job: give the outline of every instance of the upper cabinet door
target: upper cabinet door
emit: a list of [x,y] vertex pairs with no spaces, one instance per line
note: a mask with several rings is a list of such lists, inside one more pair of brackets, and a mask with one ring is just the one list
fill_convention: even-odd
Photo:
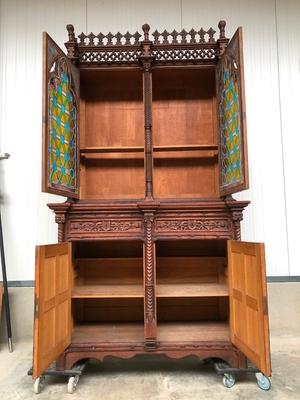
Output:
[[270,348],[267,299],[266,276],[265,266],[264,247],[263,243],[252,243],[237,241],[228,241],[228,270],[230,301],[230,330],[232,343],[244,353],[249,360],[262,372],[267,376],[271,376]]
[[79,198],[79,71],[70,61],[65,54],[50,37],[47,33],[43,33],[43,158],[42,191],[74,198]]
[[71,342],[71,305],[72,273],[71,262],[72,252],[71,243],[61,243],[59,244],[40,246],[36,247],[35,295],[34,345],[33,360],[33,378],[36,379],[48,368],[51,363],[57,359]]
[[222,196],[235,193],[248,188],[248,173],[247,150],[246,125],[245,100],[243,65],[242,34],[242,28],[238,28],[223,54],[218,62],[216,70],[217,100],[217,106],[219,137],[219,155],[220,177],[220,195]]

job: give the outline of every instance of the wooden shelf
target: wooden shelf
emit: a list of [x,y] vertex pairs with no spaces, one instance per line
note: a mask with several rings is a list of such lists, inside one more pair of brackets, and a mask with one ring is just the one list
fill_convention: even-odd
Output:
[[216,145],[199,145],[193,144],[195,145],[168,145],[154,146],[153,149],[154,152],[173,151],[197,151],[201,150],[205,151],[210,150],[218,150],[218,146]]
[[199,283],[195,284],[187,283],[180,283],[176,284],[157,284],[156,291],[156,296],[161,298],[165,297],[225,297],[229,296],[228,288],[226,284],[216,283]]
[[113,343],[140,342],[144,342],[144,326],[143,322],[137,323],[127,323],[117,322],[115,323],[95,323],[75,324],[73,329],[72,336],[72,344],[89,343],[97,343],[105,342]]
[[[181,297],[226,297],[229,295],[227,286],[226,284],[212,283],[200,283],[196,284],[186,283],[180,283],[176,284],[157,284],[156,289],[156,296],[160,298]],[[79,285],[74,287],[72,293],[72,298],[144,298],[144,289],[142,284],[105,284],[103,285]]]
[[[129,153],[144,152],[144,146],[112,146],[110,147],[86,147],[79,150],[82,155],[87,154],[110,153]],[[190,145],[167,145],[153,146],[153,152],[157,152],[190,151],[218,151],[218,145],[200,145],[192,144]]]
[[87,147],[80,149],[80,153],[83,154],[88,154],[107,153],[119,153],[138,152],[143,152],[145,147],[141,146],[126,146],[118,147],[112,146],[114,147]]
[[[158,322],[157,329],[157,337],[159,341],[164,342],[230,342],[229,326],[227,322],[184,322]],[[142,322],[138,323],[128,323],[116,322],[114,323],[93,323],[75,324],[72,334],[72,344],[91,343],[108,342],[113,343],[124,342],[144,342],[144,325]]]
[[144,290],[142,282],[140,285],[130,284],[118,284],[120,285],[115,284],[97,285],[82,285],[74,287],[72,293],[72,298],[144,298]]
[[230,337],[229,326],[227,322],[189,322],[185,321],[183,322],[158,322],[157,327],[157,339],[162,342],[211,342],[230,342]]

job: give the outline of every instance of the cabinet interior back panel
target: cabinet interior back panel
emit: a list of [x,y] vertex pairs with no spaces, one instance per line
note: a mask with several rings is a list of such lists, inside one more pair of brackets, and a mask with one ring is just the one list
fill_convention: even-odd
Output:
[[215,73],[214,69],[191,69],[187,70],[175,69],[153,70],[153,141],[155,146],[164,145],[205,144],[216,144],[215,91]]
[[[192,69],[186,70],[176,69],[153,70],[153,140],[154,146],[171,145],[217,145],[216,134],[215,88],[215,74],[214,69]],[[154,195],[158,198],[188,198],[213,197],[218,195],[218,180],[217,157],[194,151],[187,153],[184,149],[175,155],[163,156],[155,156],[154,163]]]
[[84,172],[85,180],[84,198],[89,199],[140,199],[144,197],[145,184],[144,183],[144,160],[132,158],[131,159],[119,157],[121,158],[112,157],[111,159],[107,158],[96,158],[86,159]]
[[127,71],[95,71],[81,74],[82,88],[82,97],[85,101],[85,136],[84,145],[88,147],[103,146],[143,146],[144,142],[144,123],[143,94],[142,73],[138,70],[131,70]]
[[154,193],[155,197],[160,198],[197,198],[214,197],[218,196],[218,166],[216,158],[183,158],[163,159],[154,159],[154,179],[153,177]]

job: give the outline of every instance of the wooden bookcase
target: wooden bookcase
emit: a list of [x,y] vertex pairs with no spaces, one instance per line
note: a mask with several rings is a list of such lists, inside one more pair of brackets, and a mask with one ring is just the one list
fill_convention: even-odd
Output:
[[263,244],[240,242],[240,225],[244,209],[250,202],[234,200],[230,194],[248,188],[247,154],[243,75],[242,34],[240,27],[230,42],[225,36],[225,21],[220,21],[218,40],[213,29],[149,33],[149,25],[143,25],[143,34],[75,35],[73,25],[68,25],[67,56],[48,35],[44,34],[43,159],[43,191],[67,196],[66,202],[50,204],[58,224],[58,244],[37,247],[36,256],[34,355],[33,377],[37,378],[55,360],[58,369],[70,369],[79,359],[94,358],[101,359],[110,355],[127,358],[139,354],[162,354],[176,358],[195,355],[201,358],[220,358],[237,368],[244,367],[248,357],[265,375],[271,375],[264,254]]

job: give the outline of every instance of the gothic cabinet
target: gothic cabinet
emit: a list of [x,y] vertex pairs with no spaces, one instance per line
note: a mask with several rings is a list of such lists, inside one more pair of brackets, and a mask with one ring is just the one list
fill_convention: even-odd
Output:
[[150,27],[144,24],[142,34],[80,34],[76,39],[73,26],[68,24],[67,56],[48,35],[44,33],[43,132],[43,191],[66,196],[67,201],[50,205],[58,224],[58,244],[38,246],[36,250],[36,287],[33,378],[38,377],[55,360],[58,369],[68,369],[80,359],[93,358],[102,359],[107,356],[131,357],[138,354],[163,354],[175,358],[195,355],[201,358],[220,358],[237,368],[244,367],[248,358],[265,374],[270,375],[270,360],[264,252],[264,244],[240,242],[240,223],[243,211],[249,202],[234,200],[230,195],[248,187],[247,156],[243,75],[242,30],[238,29],[230,41],[225,36],[225,21],[220,21],[218,40],[213,29],[149,33]]

